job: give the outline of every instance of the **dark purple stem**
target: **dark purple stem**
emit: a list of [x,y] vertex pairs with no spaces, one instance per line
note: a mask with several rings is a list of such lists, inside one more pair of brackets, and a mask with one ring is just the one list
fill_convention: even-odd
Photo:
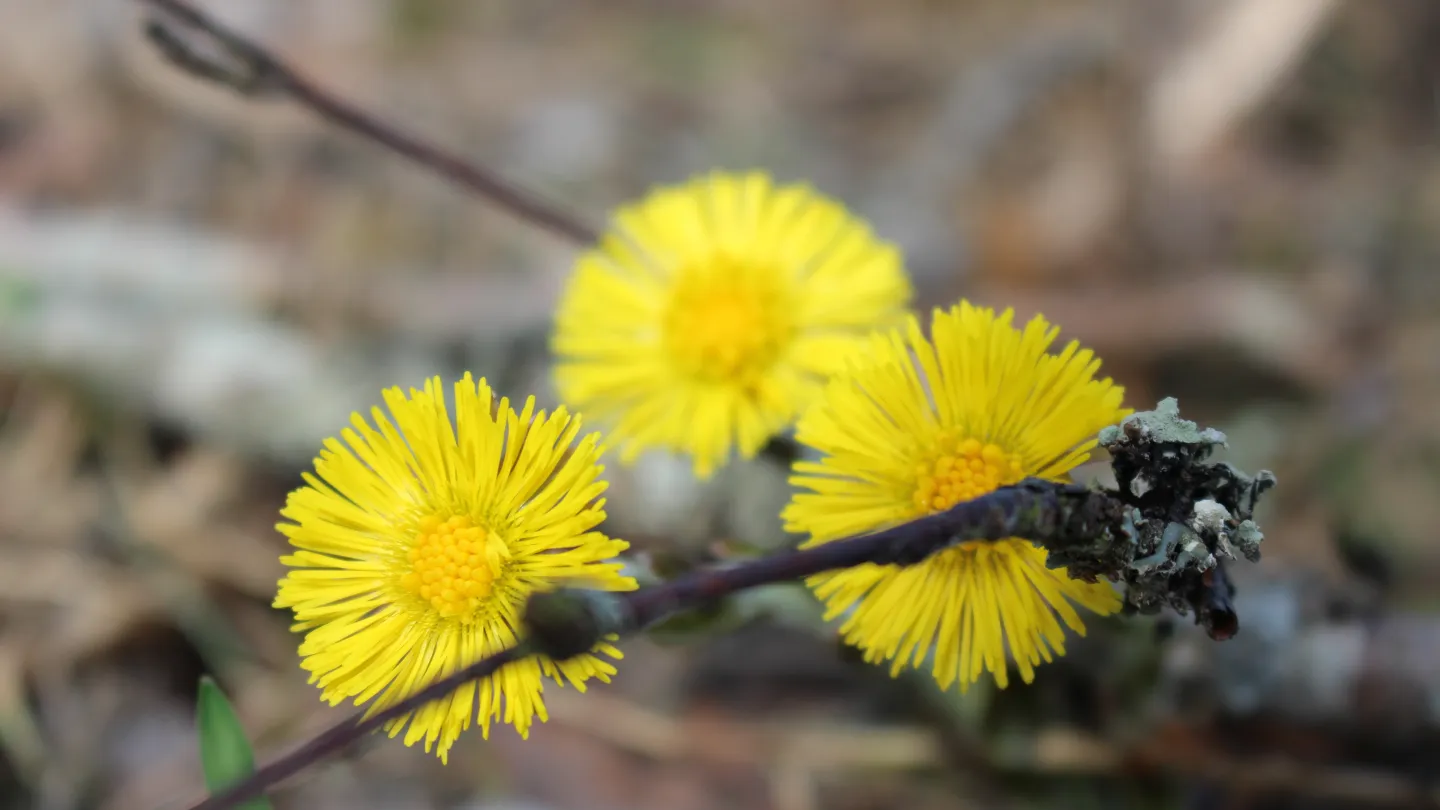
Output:
[[[484,677],[535,650],[560,659],[588,650],[605,635],[633,633],[680,610],[758,586],[793,581],[818,573],[864,564],[909,565],[963,542],[1025,537],[1055,548],[1093,541],[1120,528],[1123,505],[1111,495],[1072,485],[1029,479],[937,513],[873,534],[840,540],[807,549],[788,551],[730,566],[697,571],[649,588],[622,594],[561,591],[534,596],[526,615],[530,650],[513,648],[470,665],[372,717],[361,719],[363,713],[341,722],[299,748],[270,763],[230,789],[193,806],[190,810],[226,810],[260,795],[280,781],[340,751],[383,724],[443,696],[464,683]],[[582,594],[608,601],[579,603]]]
[[683,608],[757,586],[799,580],[818,573],[866,564],[911,565],[960,542],[1025,537],[1054,550],[1075,543],[1093,543],[1108,532],[1118,532],[1123,518],[1123,504],[1110,495],[1073,485],[1029,479],[937,513],[868,535],[833,542],[806,549],[781,552],[731,567],[698,571],[626,596],[634,627],[643,628]]
[[269,51],[222,24],[184,0],[139,0],[169,17],[175,23],[205,35],[224,52],[222,57],[206,54],[158,18],[147,25],[147,35],[171,62],[193,75],[228,86],[248,96],[273,95],[288,97],[339,127],[364,137],[480,196],[520,218],[586,248],[598,240],[597,232],[577,217],[500,178],[492,172],[405,131],[362,110],[315,85]]

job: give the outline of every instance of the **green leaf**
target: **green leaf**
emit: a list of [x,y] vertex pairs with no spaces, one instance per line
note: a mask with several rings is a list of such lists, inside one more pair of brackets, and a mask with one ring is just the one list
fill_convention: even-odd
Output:
[[[210,676],[203,676],[200,681],[197,708],[197,719],[200,742],[200,756],[207,789],[213,794],[230,787],[255,772],[253,751],[231,703],[220,688]],[[237,806],[242,810],[271,810],[269,799],[257,798]]]

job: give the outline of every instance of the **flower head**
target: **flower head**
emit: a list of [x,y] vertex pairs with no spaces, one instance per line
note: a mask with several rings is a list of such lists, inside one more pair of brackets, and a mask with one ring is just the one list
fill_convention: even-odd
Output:
[[692,455],[697,475],[707,476],[736,449],[748,458],[793,421],[871,329],[900,324],[911,290],[897,251],[839,205],[800,185],[776,186],[763,174],[728,175],[717,173],[653,192],[649,197],[616,213],[614,229],[580,259],[560,304],[553,344],[558,360],[555,379],[563,400],[605,424],[627,462],[651,447]]
[[[332,706],[350,698],[376,712],[461,667],[515,644],[521,629],[520,615],[529,594],[565,583],[618,591],[637,587],[612,559],[628,545],[593,530],[604,518],[597,433],[576,441],[581,423],[562,409],[536,412],[532,397],[518,414],[504,398],[495,403],[491,388],[467,375],[454,386],[455,422],[451,421],[439,377],[428,380],[423,391],[390,389],[383,394],[391,416],[372,408],[373,426],[356,413],[340,440],[328,439],[304,485],[290,494],[278,528],[297,550],[281,561],[291,569],[280,582],[275,606],[292,608],[304,639],[300,647],[301,661]],[[535,715],[545,720],[541,676],[584,690],[588,678],[608,681],[620,652],[603,642],[590,653],[561,662],[530,656],[386,726],[392,738],[408,725],[405,744],[436,745],[443,761],[456,737],[476,719],[487,737],[491,721],[503,719],[525,736]]]
[[[1032,476],[1058,480],[1089,457],[1097,431],[1130,413],[1121,407],[1123,390],[1107,379],[1094,379],[1100,361],[1072,341],[1057,355],[1047,351],[1059,331],[1039,316],[1015,329],[1010,311],[1000,314],[965,303],[934,315],[931,342],[913,318],[907,329],[873,336],[871,350],[831,382],[824,398],[800,419],[796,438],[826,455],[818,462],[796,462],[792,484],[810,491],[796,494],[782,514],[789,530],[810,533],[807,547],[905,522]],[[848,613],[840,629],[847,642],[864,649],[867,662],[891,661],[892,675],[933,655],[932,672],[943,689],[958,680],[964,690],[988,669],[1002,688],[1007,685],[1006,645],[1027,684],[1037,664],[1064,653],[1064,633],[1056,617],[1079,634],[1085,631],[1071,601],[1105,615],[1119,609],[1119,598],[1107,583],[1086,583],[1046,567],[1046,551],[1014,538],[997,542],[968,542],[909,567],[868,565],[814,576],[807,583],[826,604],[829,619]]]

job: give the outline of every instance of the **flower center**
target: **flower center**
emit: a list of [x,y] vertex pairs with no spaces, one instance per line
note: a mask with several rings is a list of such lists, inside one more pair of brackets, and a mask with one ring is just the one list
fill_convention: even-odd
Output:
[[962,501],[972,499],[1006,485],[1016,483],[1025,477],[1019,454],[1008,454],[999,446],[970,438],[959,440],[950,431],[941,434],[933,460],[918,465],[914,503],[925,513],[943,511]]
[[664,340],[671,357],[687,372],[701,379],[751,384],[772,365],[789,339],[792,329],[792,321],[782,292],[771,273],[762,273],[729,259],[721,259],[706,268],[683,271],[676,283],[664,320]]
[[407,555],[412,569],[401,577],[400,583],[405,590],[428,602],[444,618],[471,615],[492,590],[494,581],[500,569],[500,556],[495,545],[498,538],[481,526],[475,525],[466,516],[453,516],[443,520],[437,516],[429,516],[420,521],[415,543]]

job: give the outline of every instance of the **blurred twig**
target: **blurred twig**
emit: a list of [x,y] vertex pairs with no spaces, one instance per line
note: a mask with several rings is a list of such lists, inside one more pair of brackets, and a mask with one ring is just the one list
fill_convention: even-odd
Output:
[[386,122],[313,84],[265,48],[225,26],[184,0],[137,0],[158,12],[146,25],[146,35],[169,61],[190,74],[226,86],[247,97],[287,97],[336,125],[369,140],[436,173],[504,209],[518,218],[584,247],[597,241],[597,233],[573,215],[506,181],[490,171]]
[[1274,90],[1339,5],[1338,0],[1272,0],[1266,4],[1232,0],[1214,8],[1211,25],[1183,47],[1161,70],[1149,93],[1147,123],[1153,151],[1164,171],[1195,168],[1197,159],[1226,133],[1267,94]]

